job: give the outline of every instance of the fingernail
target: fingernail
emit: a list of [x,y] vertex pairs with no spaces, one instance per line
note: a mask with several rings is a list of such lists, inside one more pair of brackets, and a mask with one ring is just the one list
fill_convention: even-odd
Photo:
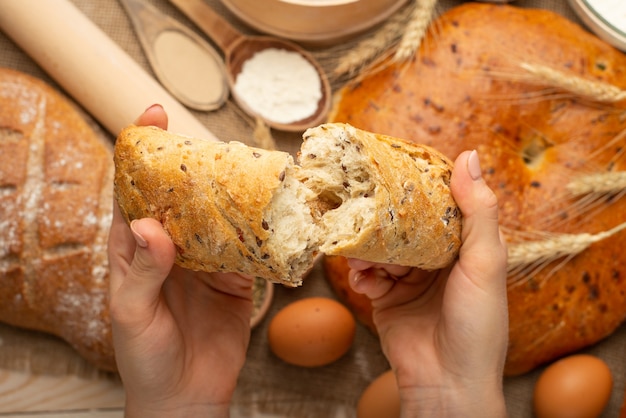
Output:
[[146,108],[144,112],[146,112],[152,109],[158,108],[163,109],[162,105],[157,103],[156,103],[154,104],[153,104],[147,108]]
[[478,155],[476,150],[473,150],[470,154],[467,163],[467,168],[470,176],[474,181],[479,180],[482,176],[482,174],[479,160]]
[[135,230],[135,224],[136,220],[132,220],[134,221],[131,221],[130,228],[132,232],[136,242],[139,247],[145,248],[149,245],[148,244],[144,237]]
[[363,287],[363,283],[367,283],[367,280],[363,280],[368,277],[368,274],[362,271],[359,271],[354,274],[353,279],[352,289],[357,293],[358,293],[362,294],[364,291]]

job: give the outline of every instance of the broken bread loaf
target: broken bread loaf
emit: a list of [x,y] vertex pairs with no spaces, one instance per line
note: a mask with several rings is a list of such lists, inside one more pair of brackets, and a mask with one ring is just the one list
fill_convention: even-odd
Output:
[[115,192],[119,206],[127,221],[147,217],[159,219],[177,247],[177,264],[190,269],[212,272],[238,272],[258,276],[290,286],[298,286],[320,252],[371,261],[435,269],[446,266],[456,257],[460,244],[461,215],[450,193],[449,185],[452,163],[436,150],[406,141],[360,130],[346,124],[325,124],[305,131],[297,165],[289,153],[254,148],[238,142],[216,142],[179,136],[155,127],[130,126],[121,132],[115,146]]

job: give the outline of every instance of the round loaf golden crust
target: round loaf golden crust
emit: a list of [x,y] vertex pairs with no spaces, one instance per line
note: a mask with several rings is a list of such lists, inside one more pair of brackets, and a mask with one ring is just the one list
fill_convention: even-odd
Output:
[[108,370],[115,370],[108,312],[108,272],[106,247],[112,207],[112,145],[95,133],[75,107],[52,88],[40,80],[10,69],[0,69],[0,321],[16,326],[54,334],[69,342],[81,355],[98,367]]
[[[615,103],[599,95],[600,82],[618,89],[626,88],[626,57],[573,23],[551,12],[506,6],[468,3],[450,10],[434,22],[418,53],[410,63],[393,65],[346,88],[338,95],[331,121],[349,123],[360,128],[411,139],[435,147],[452,159],[465,149],[478,149],[485,178],[499,198],[501,223],[511,248],[526,240],[543,241],[557,234],[598,234],[626,222],[626,201],[620,190],[573,196],[566,187],[574,179],[596,173],[618,174],[626,168],[624,153],[626,122],[624,101]],[[538,271],[509,277],[510,341],[506,370],[507,375],[520,374],[550,360],[594,343],[611,334],[626,318],[626,233],[621,232],[592,244],[578,255],[553,261]],[[345,270],[337,260],[327,260],[328,279],[337,288],[346,288],[338,283],[346,280]],[[563,78],[576,81],[567,87],[562,84]],[[572,251],[566,239],[561,250]],[[364,311],[359,315],[367,317],[371,312]],[[525,255],[532,260],[532,252]]]

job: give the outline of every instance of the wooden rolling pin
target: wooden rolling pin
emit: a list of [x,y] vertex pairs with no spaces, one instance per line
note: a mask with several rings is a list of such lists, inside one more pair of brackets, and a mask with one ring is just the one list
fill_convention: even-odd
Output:
[[121,129],[130,124],[149,106],[155,103],[162,104],[169,116],[169,131],[205,139],[218,140],[198,119],[173,97],[131,57],[68,0],[43,1],[39,0],[3,0],[0,6],[0,28],[40,65],[44,70],[113,135],[117,136]]

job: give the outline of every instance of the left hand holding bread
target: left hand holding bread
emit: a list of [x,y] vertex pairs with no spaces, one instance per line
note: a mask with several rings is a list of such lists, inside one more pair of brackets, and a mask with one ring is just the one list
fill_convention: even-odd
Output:
[[[234,273],[204,273],[190,271],[174,265],[175,247],[159,222],[152,219],[137,219],[129,229],[116,204],[109,243],[111,299],[110,305],[116,360],[126,393],[126,417],[179,416],[199,416],[226,417],[239,373],[244,363],[250,336],[250,318],[252,310],[252,278]],[[167,117],[160,106],[153,106],[140,116],[136,124],[167,127]]]

